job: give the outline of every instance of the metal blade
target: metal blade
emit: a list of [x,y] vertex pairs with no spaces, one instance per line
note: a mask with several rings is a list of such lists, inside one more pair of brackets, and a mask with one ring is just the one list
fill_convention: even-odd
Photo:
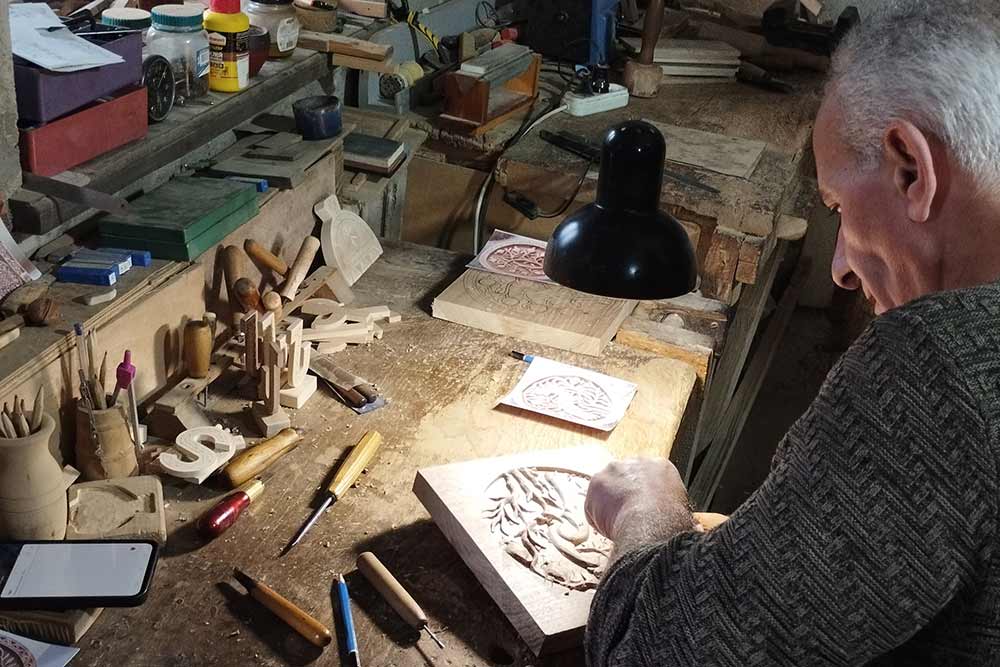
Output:
[[285,555],[295,546],[299,543],[306,534],[318,520],[323,513],[334,501],[334,497],[329,493],[324,501],[312,514],[307,521],[297,532],[291,541],[282,551],[281,556]]

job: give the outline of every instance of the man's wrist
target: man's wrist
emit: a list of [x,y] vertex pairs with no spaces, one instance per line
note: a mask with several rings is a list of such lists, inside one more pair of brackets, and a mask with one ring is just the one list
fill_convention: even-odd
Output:
[[659,507],[623,509],[615,522],[612,539],[615,545],[612,561],[615,561],[626,553],[647,545],[665,542],[682,533],[695,530],[695,520],[688,506],[679,504],[668,508]]

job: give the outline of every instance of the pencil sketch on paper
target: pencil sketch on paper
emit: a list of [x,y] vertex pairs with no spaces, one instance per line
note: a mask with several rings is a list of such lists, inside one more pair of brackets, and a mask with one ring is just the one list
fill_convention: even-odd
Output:
[[608,418],[613,408],[613,401],[607,392],[596,382],[578,375],[553,375],[533,382],[522,390],[521,399],[526,406],[543,413],[577,422],[602,422]]
[[590,479],[588,475],[561,469],[537,467],[520,467],[501,474],[486,489],[487,505],[483,515],[490,525],[490,530],[499,540],[506,553],[544,579],[572,590],[584,591],[594,589],[605,571],[613,546],[611,542],[591,529],[584,516],[584,503]]
[[489,272],[537,282],[552,283],[543,270],[546,245],[544,241],[496,230],[480,252],[467,266],[471,268]]

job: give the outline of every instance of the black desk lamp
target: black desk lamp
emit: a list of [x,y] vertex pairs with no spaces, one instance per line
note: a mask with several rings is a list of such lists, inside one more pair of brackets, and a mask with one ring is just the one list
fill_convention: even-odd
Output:
[[646,300],[676,297],[691,292],[695,288],[697,271],[693,250],[686,232],[674,218],[659,209],[659,204],[665,155],[665,141],[659,130],[645,121],[627,121],[610,129],[604,139],[596,202],[585,206],[569,216],[556,228],[547,246],[544,263],[545,274],[555,282],[579,291],[609,297]]

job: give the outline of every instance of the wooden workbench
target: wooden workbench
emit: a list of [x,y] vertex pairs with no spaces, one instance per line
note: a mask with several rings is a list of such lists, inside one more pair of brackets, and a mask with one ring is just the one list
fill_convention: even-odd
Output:
[[[493,407],[497,398],[511,388],[526,366],[508,356],[508,351],[525,343],[430,318],[430,300],[461,272],[468,257],[445,251],[399,243],[385,243],[386,253],[354,287],[359,304],[386,304],[403,315],[402,323],[387,326],[383,340],[336,355],[341,364],[378,383],[391,405],[367,416],[356,416],[321,390],[307,407],[293,415],[293,424],[305,430],[305,441],[276,466],[264,494],[227,534],[203,547],[193,534],[194,519],[222,495],[222,490],[165,481],[169,539],[147,602],[136,610],[107,610],[80,644],[82,650],[73,665],[100,667],[117,664],[150,667],[182,665],[340,665],[335,645],[319,655],[267,612],[234,591],[231,575],[234,565],[260,578],[334,628],[331,587],[335,573],[347,573],[364,664],[385,666],[452,665],[581,665],[580,653],[536,660],[409,491],[418,467],[526,450],[604,442],[612,451],[667,452],[695,379],[693,368],[612,342],[600,359],[534,347],[531,351],[635,380],[640,390],[626,417],[606,440],[587,430]],[[308,514],[321,484],[335,462],[369,429],[378,429],[386,438],[381,454],[358,486],[326,514],[297,548],[280,560],[277,553]],[[424,607],[448,649],[440,652],[426,637],[414,644],[415,636],[353,570],[355,558],[363,550],[374,550]],[[245,402],[218,398],[218,411],[239,412]],[[221,418],[226,425],[241,422],[238,414]]]

